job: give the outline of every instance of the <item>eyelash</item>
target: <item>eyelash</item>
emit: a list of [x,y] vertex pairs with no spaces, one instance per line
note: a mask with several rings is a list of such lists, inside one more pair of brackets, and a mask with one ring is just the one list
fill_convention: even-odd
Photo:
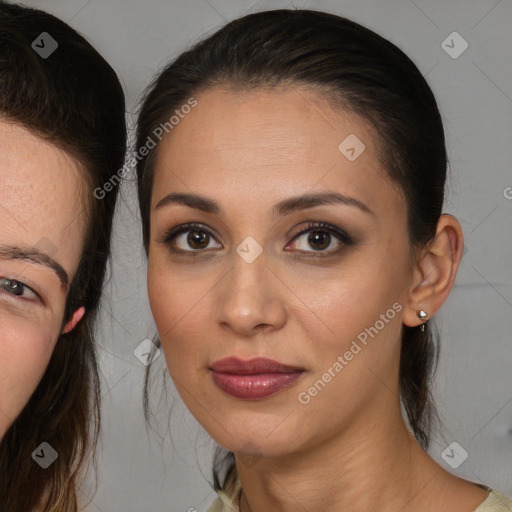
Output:
[[[302,255],[308,253],[313,253],[305,257],[318,257],[322,258],[335,255],[342,251],[345,246],[349,246],[354,244],[352,237],[342,230],[329,224],[322,222],[310,222],[293,235],[292,242],[297,238],[306,233],[314,231],[326,232],[338,239],[343,245],[337,249],[329,251],[316,250],[308,251],[298,251]],[[182,254],[189,254],[194,257],[208,251],[206,249],[188,250],[176,249],[172,248],[172,242],[181,234],[196,230],[206,233],[211,237],[215,238],[211,232],[203,225],[198,223],[189,223],[172,228],[166,232],[159,242],[168,246],[171,252]]]
[[18,286],[18,285],[34,294],[36,296],[37,300],[42,301],[40,295],[32,288],[24,283],[17,280],[2,276],[0,276],[0,293],[5,293],[9,296],[21,300],[34,302],[36,299],[31,299],[25,298],[21,296],[16,295],[13,293],[3,289],[7,282],[8,283]]

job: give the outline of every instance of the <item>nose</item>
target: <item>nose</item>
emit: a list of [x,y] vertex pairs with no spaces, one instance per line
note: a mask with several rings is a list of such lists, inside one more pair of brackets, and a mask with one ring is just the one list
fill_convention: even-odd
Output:
[[270,268],[269,269],[264,251],[255,261],[249,263],[239,256],[235,255],[232,269],[216,288],[216,311],[217,321],[223,329],[228,329],[240,336],[250,337],[263,332],[268,332],[282,328],[286,321],[287,314],[285,306],[285,287]]

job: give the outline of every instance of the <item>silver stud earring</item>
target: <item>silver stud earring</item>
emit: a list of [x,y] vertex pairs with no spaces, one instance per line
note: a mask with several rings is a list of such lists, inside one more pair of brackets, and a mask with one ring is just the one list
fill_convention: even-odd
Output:
[[[428,315],[427,314],[424,310],[421,310],[417,312],[417,315],[422,321],[426,319]],[[425,324],[426,322],[420,325],[420,329],[423,333],[424,332]]]

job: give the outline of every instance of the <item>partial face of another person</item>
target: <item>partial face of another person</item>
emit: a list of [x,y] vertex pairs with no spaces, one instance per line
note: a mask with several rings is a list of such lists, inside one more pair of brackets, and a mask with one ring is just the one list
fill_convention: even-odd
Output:
[[[332,107],[315,92],[297,87],[293,89],[256,90],[244,92],[213,88],[196,95],[197,105],[163,140],[158,149],[152,196],[148,280],[149,298],[171,376],[187,407],[218,443],[231,450],[275,456],[312,448],[339,433],[364,424],[371,429],[390,403],[397,404],[395,378],[398,372],[402,314],[407,299],[414,265],[407,229],[407,207],[400,190],[390,182],[379,160],[376,136],[370,125],[353,114]],[[295,200],[303,195],[331,194],[323,200]],[[169,194],[198,195],[196,199]]]
[[23,409],[43,376],[59,335],[72,329],[84,312],[83,308],[79,309],[68,323],[63,324],[67,292],[78,266],[85,233],[85,217],[83,209],[84,182],[78,162],[63,151],[22,127],[5,121],[0,121],[0,376],[0,439]]

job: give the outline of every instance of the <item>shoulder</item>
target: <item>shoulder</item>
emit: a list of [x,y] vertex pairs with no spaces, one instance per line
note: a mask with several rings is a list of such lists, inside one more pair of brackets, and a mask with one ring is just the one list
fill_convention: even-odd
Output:
[[487,498],[474,512],[512,512],[512,500],[500,492],[491,488],[487,488],[489,492],[489,496]]
[[[491,488],[487,487],[489,494],[486,500],[473,512],[512,512],[512,500],[500,492]],[[232,493],[229,496],[221,491],[218,498],[213,501],[207,512],[240,512],[236,500],[240,486],[236,486]]]
[[230,499],[226,499],[226,497],[221,495],[213,501],[209,508],[208,508],[207,512],[239,512],[238,505]]
[[206,512],[239,512],[239,505],[241,490],[241,484],[235,469],[226,480],[226,484],[223,490],[218,491],[219,497],[214,500]]
[[223,512],[224,508],[224,504],[220,498],[216,498],[212,503],[208,509],[207,512]]

